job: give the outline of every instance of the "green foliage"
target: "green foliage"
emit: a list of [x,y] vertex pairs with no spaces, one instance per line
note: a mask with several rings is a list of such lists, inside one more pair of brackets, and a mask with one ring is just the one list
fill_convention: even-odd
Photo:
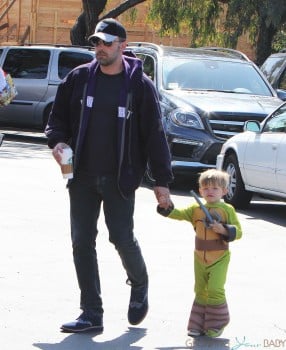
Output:
[[[191,46],[196,46],[207,45],[210,43],[214,43],[223,45],[228,41],[233,32],[228,33],[229,27],[226,31],[223,24],[224,12],[225,9],[222,2],[218,0],[152,0],[150,15],[151,20],[160,24],[160,31],[161,35],[166,35],[171,34],[176,35],[182,32],[187,33],[190,37],[190,42]],[[235,13],[235,10],[230,13]]]
[[204,45],[208,42],[215,40],[219,40],[219,34],[217,30],[216,23],[218,17],[223,8],[219,5],[219,1],[205,0],[153,0],[149,17],[154,23],[159,22],[160,31],[161,35],[169,35],[171,34],[176,35],[183,32],[189,34],[192,46]]
[[155,22],[160,21],[160,32],[162,35],[172,32],[175,34],[179,34],[181,22],[185,19],[183,17],[184,7],[182,11],[182,5],[181,7],[182,0],[175,1],[169,0],[156,0],[152,2],[152,6],[149,14],[149,18]]
[[278,32],[275,37],[273,41],[272,47],[272,51],[275,52],[279,52],[281,50],[286,48],[286,27],[284,24],[284,29]]
[[234,48],[236,47],[239,36],[247,32],[251,41],[255,44],[262,27],[268,28],[275,32],[279,30],[286,20],[286,0],[151,0],[151,8],[150,17],[153,22],[159,22],[161,29],[161,34],[177,34],[183,31],[190,35],[190,43],[192,46],[205,45],[212,43],[220,44]]
[[[224,25],[225,35],[225,40],[226,44],[232,47],[236,47],[239,36],[247,32],[249,36],[250,40],[254,40],[257,36],[258,23],[257,10],[257,0],[230,0],[228,3]],[[261,4],[264,1],[259,0]]]
[[124,17],[125,19],[133,24],[136,22],[138,15],[138,9],[137,11],[136,7],[134,7],[129,9],[125,12],[124,13]]

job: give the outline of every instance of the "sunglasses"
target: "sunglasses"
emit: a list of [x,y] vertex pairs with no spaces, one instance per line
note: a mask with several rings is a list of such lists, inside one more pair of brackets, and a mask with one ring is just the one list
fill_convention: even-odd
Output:
[[107,47],[111,47],[114,42],[123,42],[119,40],[116,40],[109,42],[103,40],[97,37],[93,37],[90,40],[90,44],[91,42],[92,46],[96,47],[100,45],[101,44],[102,44]]

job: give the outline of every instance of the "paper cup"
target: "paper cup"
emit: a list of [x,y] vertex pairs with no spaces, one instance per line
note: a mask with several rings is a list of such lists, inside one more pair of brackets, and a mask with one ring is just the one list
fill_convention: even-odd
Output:
[[63,177],[63,178],[68,179],[72,179],[73,177],[73,161],[72,163],[73,152],[71,148],[64,148],[62,153],[61,154],[61,169]]

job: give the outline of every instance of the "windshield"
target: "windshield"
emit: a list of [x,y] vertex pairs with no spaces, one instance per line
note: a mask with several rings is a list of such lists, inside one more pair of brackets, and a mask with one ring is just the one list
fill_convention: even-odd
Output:
[[164,60],[163,67],[163,85],[165,89],[170,90],[174,89],[191,90],[202,90],[223,91],[227,92],[251,94],[259,95],[272,96],[272,93],[262,78],[253,66],[245,63],[220,61],[201,59],[202,60],[193,59],[187,58],[189,59],[169,58],[169,57]]

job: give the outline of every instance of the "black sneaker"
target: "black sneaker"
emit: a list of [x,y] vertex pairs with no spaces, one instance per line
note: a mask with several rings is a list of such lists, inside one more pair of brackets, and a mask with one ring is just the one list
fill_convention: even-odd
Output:
[[137,287],[131,286],[131,293],[128,312],[128,320],[130,324],[135,325],[136,325],[142,322],[146,315],[148,311],[148,286],[147,284],[140,287]]
[[70,333],[74,333],[90,331],[94,331],[98,333],[102,333],[103,331],[103,326],[102,315],[93,315],[91,319],[91,317],[88,313],[84,312],[75,320],[75,321],[63,324],[61,327],[62,332]]

